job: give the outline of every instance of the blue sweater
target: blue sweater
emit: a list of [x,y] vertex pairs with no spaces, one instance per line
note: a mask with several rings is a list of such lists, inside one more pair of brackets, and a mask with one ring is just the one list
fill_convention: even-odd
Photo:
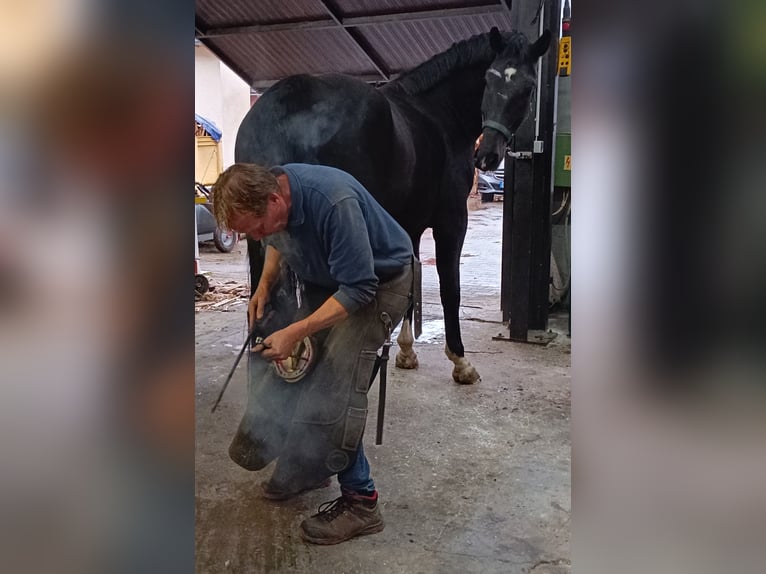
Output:
[[287,229],[263,238],[264,243],[273,246],[301,279],[336,291],[333,297],[350,313],[372,301],[380,281],[391,279],[410,263],[413,251],[409,236],[353,176],[336,168],[304,164],[287,164],[274,170],[277,174],[281,170],[287,175],[290,185],[291,205]]

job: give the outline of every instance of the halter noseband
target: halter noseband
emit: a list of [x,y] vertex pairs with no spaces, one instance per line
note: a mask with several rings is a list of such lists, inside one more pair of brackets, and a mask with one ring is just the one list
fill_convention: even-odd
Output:
[[503,125],[497,122],[490,120],[485,120],[482,124],[482,128],[490,128],[495,130],[501,133],[505,137],[507,141],[510,141],[512,136],[511,132]]
[[[501,133],[505,137],[507,142],[510,142],[512,135],[510,131],[503,125],[497,122],[491,120],[487,120],[482,122],[482,128],[490,128],[495,130]],[[503,74],[499,71],[495,69],[490,67],[487,72],[497,76],[503,79]]]

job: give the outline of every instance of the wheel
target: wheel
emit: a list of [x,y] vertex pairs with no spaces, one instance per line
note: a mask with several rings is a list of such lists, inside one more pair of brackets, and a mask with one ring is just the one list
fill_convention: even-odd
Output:
[[213,237],[214,243],[217,249],[223,253],[227,253],[231,252],[237,242],[237,236],[235,232],[229,231],[224,231],[217,227],[214,232]]
[[198,274],[195,277],[195,293],[198,295],[202,295],[206,293],[209,289],[210,285],[208,279],[204,275]]
[[481,201],[482,203],[489,202],[493,202],[494,200],[494,193],[490,192],[482,192],[481,195]]

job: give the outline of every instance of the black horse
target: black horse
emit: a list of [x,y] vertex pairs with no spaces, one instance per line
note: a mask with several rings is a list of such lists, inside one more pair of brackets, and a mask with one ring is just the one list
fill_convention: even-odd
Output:
[[[468,384],[477,382],[480,376],[465,358],[458,319],[460,299],[459,262],[467,226],[467,199],[472,182],[474,165],[483,170],[493,170],[499,165],[509,138],[529,112],[535,81],[534,65],[548,47],[551,34],[547,31],[532,44],[520,32],[500,32],[496,28],[461,42],[378,89],[354,78],[341,75],[312,76],[298,75],[283,79],[263,94],[245,117],[237,133],[235,161],[272,165],[294,162],[334,166],[353,174],[410,235],[417,256],[422,233],[429,227],[433,229],[446,335],[446,354],[455,364],[453,380]],[[400,337],[397,367],[417,367],[409,321],[405,321]],[[259,245],[248,240],[252,285],[257,285]],[[474,153],[475,141],[483,133],[483,141]]]

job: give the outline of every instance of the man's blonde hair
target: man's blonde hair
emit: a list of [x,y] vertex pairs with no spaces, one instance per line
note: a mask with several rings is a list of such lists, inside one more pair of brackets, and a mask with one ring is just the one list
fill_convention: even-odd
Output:
[[235,163],[220,174],[213,188],[212,200],[214,213],[218,226],[224,229],[231,229],[231,219],[234,213],[252,213],[257,216],[262,216],[266,209],[268,195],[279,192],[279,185],[275,175],[267,168],[256,164],[242,163]]

